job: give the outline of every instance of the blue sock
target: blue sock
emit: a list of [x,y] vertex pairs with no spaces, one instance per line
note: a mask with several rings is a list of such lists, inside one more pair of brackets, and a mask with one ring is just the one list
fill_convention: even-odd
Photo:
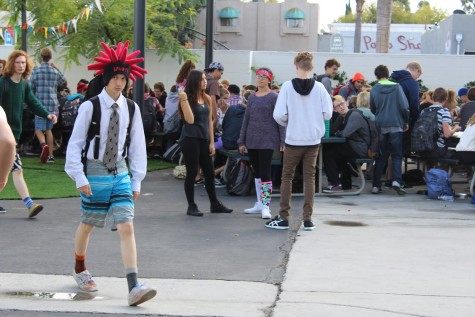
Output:
[[23,200],[24,203],[27,208],[29,209],[33,204],[34,203],[32,199],[29,196],[24,199]]

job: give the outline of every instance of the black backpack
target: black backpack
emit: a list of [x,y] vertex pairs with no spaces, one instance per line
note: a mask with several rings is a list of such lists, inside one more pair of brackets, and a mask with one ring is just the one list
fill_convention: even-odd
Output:
[[144,102],[142,112],[142,119],[144,131],[145,135],[149,136],[156,135],[158,131],[158,123],[156,117],[156,110],[153,101],[153,97],[148,96],[148,98],[144,100]]
[[411,133],[411,152],[421,153],[428,152],[435,150],[437,146],[437,140],[439,135],[438,128],[438,123],[437,116],[438,110],[442,109],[442,107],[433,107],[424,109],[415,123],[414,127]]
[[[95,138],[94,155],[94,159],[98,160],[99,155],[100,137],[100,132],[101,110],[99,96],[95,96],[89,99],[92,103],[93,109],[92,119],[88,130],[85,147],[82,152],[82,156],[81,160],[83,164],[84,174],[87,175],[87,155],[91,141]],[[133,119],[135,111],[135,104],[133,100],[126,98],[129,112],[129,121],[124,148],[122,155],[124,158],[127,156],[130,143],[130,132]]]
[[234,196],[245,196],[251,193],[252,186],[254,182],[254,172],[249,162],[241,159],[237,159],[234,166],[232,168],[227,183],[227,194]]
[[72,129],[73,126],[77,117],[78,111],[79,106],[83,98],[77,98],[73,100],[66,100],[60,109],[60,111],[59,116],[60,116],[59,120],[61,123],[61,128],[66,129]]

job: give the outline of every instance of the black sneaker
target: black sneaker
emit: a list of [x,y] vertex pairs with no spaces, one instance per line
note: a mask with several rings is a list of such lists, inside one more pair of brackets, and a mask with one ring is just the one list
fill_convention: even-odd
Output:
[[188,207],[187,212],[186,214],[190,216],[202,217],[203,215],[203,214],[198,208],[196,204],[193,204]]
[[285,220],[283,219],[278,215],[271,220],[269,221],[264,225],[268,228],[282,230],[286,230],[290,227],[289,226],[288,220]]
[[198,179],[200,180],[195,180],[194,186],[195,184],[195,186],[204,185],[204,181],[205,182],[203,178]]
[[315,229],[315,227],[314,223],[310,220],[304,220],[303,223],[303,229],[306,231],[311,231]]
[[216,202],[211,203],[210,212],[213,213],[229,213],[233,212],[233,209],[228,208],[221,203],[220,201],[216,201]]
[[0,205],[0,214],[2,214],[6,213],[6,210],[2,207]]

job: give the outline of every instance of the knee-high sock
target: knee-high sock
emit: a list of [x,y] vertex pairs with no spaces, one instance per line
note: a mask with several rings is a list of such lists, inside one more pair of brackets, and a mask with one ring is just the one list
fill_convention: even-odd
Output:
[[261,179],[259,178],[255,178],[255,186],[256,192],[257,202],[261,202],[261,191],[262,193],[261,186]]
[[269,206],[270,206],[272,190],[272,181],[268,181],[270,182],[262,182],[260,183],[261,187],[261,199],[262,205]]

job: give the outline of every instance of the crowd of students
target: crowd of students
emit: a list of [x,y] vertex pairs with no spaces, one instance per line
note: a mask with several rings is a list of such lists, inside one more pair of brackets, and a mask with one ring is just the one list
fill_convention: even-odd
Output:
[[[461,88],[457,94],[463,104],[458,107],[454,91],[438,88],[420,95],[417,80],[422,73],[421,65],[416,62],[409,63],[405,69],[391,72],[385,65],[378,65],[373,72],[377,82],[373,87],[368,85],[364,74],[356,73],[346,85],[332,87],[332,81],[341,65],[336,59],[325,62],[323,75],[314,75],[313,54],[301,51],[294,57],[295,77],[283,83],[281,87],[273,85],[273,74],[270,68],[263,67],[256,70],[256,85],[240,86],[221,79],[225,68],[220,62],[213,62],[203,71],[197,70],[192,61],[185,61],[168,95],[162,82],[155,83],[153,91],[146,85],[144,100],[151,100],[155,120],[163,127],[169,125],[175,114],[179,115],[179,128],[164,134],[163,148],[179,143],[187,169],[183,191],[188,203],[186,215],[200,217],[204,215],[194,200],[195,185],[204,184],[210,203],[210,212],[227,214],[233,211],[217,199],[215,187],[222,185],[218,175],[223,172],[224,162],[214,158],[220,148],[248,155],[253,168],[256,199],[255,205],[243,211],[248,214],[261,214],[267,228],[284,230],[289,228],[292,183],[298,163],[303,162],[304,201],[302,226],[304,230],[313,230],[315,226],[312,220],[315,188],[316,161],[325,132],[325,120],[330,121],[330,135],[347,138],[345,143],[325,144],[323,160],[328,182],[325,192],[336,193],[351,188],[352,163],[355,158],[368,157],[372,132],[368,120],[374,121],[380,132],[380,150],[374,163],[372,194],[382,193],[382,175],[386,169],[389,184],[400,196],[406,193],[401,171],[403,156],[411,152],[411,137],[426,111],[436,111],[437,129],[436,147],[422,154],[429,157],[451,157],[456,156],[445,141],[461,130],[465,130],[456,149],[459,157],[466,164],[475,164],[475,88]],[[102,42],[104,51],[88,69],[96,71],[96,77],[90,82],[82,79],[77,85],[78,93],[61,95],[67,88],[64,76],[53,66],[51,72],[57,77],[35,78],[32,84],[25,80],[32,71],[32,64],[28,54],[15,50],[5,63],[0,84],[0,99],[2,103],[0,114],[0,145],[7,155],[1,157],[0,190],[5,185],[11,165],[15,185],[29,211],[29,217],[35,217],[44,207],[31,200],[23,179],[21,159],[14,149],[22,131],[23,101],[38,116],[36,134],[42,145],[41,162],[55,162],[48,132],[56,122],[59,100],[65,103],[80,99],[82,103],[73,127],[63,135],[63,150],[67,149],[65,171],[75,182],[81,197],[81,222],[76,232],[74,279],[83,291],[97,291],[97,286],[85,264],[87,246],[93,228],[110,224],[113,230],[118,230],[121,243],[122,259],[128,283],[130,305],[137,305],[155,296],[156,291],[137,282],[137,261],[133,223],[135,202],[140,196],[141,181],[145,178],[147,160],[146,145],[149,141],[144,126],[144,119],[137,105],[123,96],[129,91],[129,81],[142,76],[147,71],[136,65],[142,58],[132,58],[126,42],[111,48]],[[275,151],[283,153],[279,211],[273,217],[270,205],[272,191],[271,162]],[[51,89],[61,86],[59,98],[48,107],[34,95],[52,95],[41,90],[42,85]],[[51,52],[44,51],[42,68],[50,67]],[[91,127],[95,123],[97,131],[90,137]]]

